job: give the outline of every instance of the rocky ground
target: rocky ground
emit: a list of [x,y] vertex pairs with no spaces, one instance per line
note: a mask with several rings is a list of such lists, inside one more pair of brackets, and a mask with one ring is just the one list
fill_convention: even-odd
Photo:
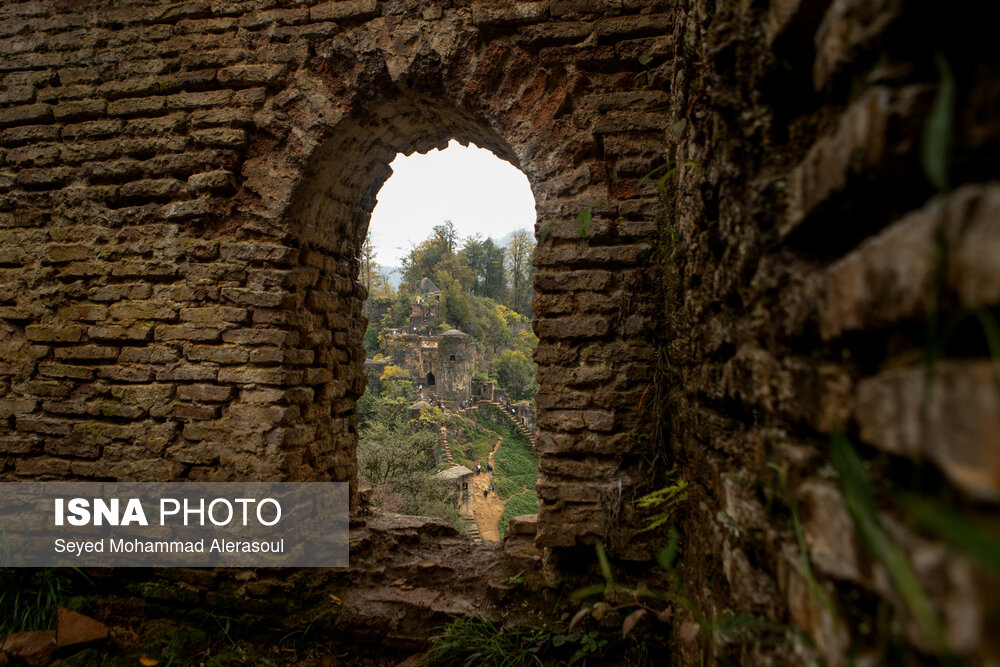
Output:
[[[0,665],[12,664],[73,666],[106,665],[287,665],[396,665],[420,655],[440,629],[455,617],[481,616],[495,622],[537,620],[522,602],[529,591],[523,573],[534,565],[532,553],[508,554],[500,542],[474,542],[440,521],[419,517],[371,513],[352,516],[350,567],[340,569],[236,570],[95,570],[88,573],[95,587],[74,600],[88,616],[61,611],[59,629],[0,638]],[[68,629],[64,616],[91,630],[86,636]],[[534,540],[531,531],[522,526],[511,544]]]

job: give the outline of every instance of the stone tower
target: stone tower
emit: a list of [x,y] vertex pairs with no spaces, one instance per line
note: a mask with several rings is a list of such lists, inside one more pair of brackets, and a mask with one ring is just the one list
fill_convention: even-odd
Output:
[[436,392],[442,399],[452,401],[461,401],[471,398],[471,378],[473,365],[475,358],[475,345],[473,339],[467,334],[455,329],[450,329],[439,336],[436,370]]

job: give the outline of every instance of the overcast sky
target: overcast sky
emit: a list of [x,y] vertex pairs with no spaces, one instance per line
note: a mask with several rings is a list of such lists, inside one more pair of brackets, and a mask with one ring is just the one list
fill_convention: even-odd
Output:
[[427,238],[435,226],[451,219],[460,238],[478,233],[498,241],[515,229],[533,230],[535,221],[534,202],[527,179],[521,171],[489,151],[472,145],[465,148],[453,140],[445,150],[408,156],[398,155],[391,165],[393,173],[379,192],[370,227],[374,242],[377,262],[385,266],[398,266],[411,247]]

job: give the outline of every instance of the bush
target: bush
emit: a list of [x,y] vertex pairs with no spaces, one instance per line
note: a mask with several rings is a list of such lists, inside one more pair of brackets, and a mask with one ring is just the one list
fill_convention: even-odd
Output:
[[524,485],[517,480],[506,477],[495,477],[496,487],[496,492],[501,499],[507,499],[514,495],[524,492]]
[[531,446],[521,435],[508,431],[495,457],[495,468],[497,476],[508,478],[533,491],[536,487],[538,459]]

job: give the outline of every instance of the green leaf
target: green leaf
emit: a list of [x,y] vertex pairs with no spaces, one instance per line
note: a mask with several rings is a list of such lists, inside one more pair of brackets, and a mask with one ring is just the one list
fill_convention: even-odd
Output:
[[593,204],[588,206],[578,213],[575,218],[576,231],[580,237],[587,237],[592,220],[592,214],[591,210],[598,204]]
[[935,55],[935,62],[939,72],[940,80],[931,111],[924,128],[922,147],[922,163],[925,174],[933,186],[941,192],[950,189],[947,171],[950,154],[956,84],[949,62],[942,53],[938,52]]
[[886,570],[894,587],[912,616],[936,650],[942,652],[947,648],[941,622],[933,605],[926,595],[904,552],[895,544],[884,529],[875,507],[874,496],[869,484],[864,467],[847,438],[840,431],[832,435],[832,462],[838,473],[840,486],[844,501],[861,541],[872,555]]
[[612,573],[609,561],[606,552],[602,543],[598,542],[595,546],[600,568],[606,583],[609,587],[614,585]]
[[544,244],[545,241],[549,233],[556,223],[554,221],[550,221],[542,230],[540,234],[540,238],[539,245]]
[[653,60],[653,56],[649,53],[642,53],[638,58],[639,65],[646,66]]
[[678,533],[675,527],[671,527],[669,534],[669,538],[667,546],[658,552],[656,557],[658,565],[665,570],[670,570],[677,555],[678,539]]
[[679,135],[683,132],[686,127],[687,123],[687,119],[682,118],[672,124],[671,128],[674,134]]

